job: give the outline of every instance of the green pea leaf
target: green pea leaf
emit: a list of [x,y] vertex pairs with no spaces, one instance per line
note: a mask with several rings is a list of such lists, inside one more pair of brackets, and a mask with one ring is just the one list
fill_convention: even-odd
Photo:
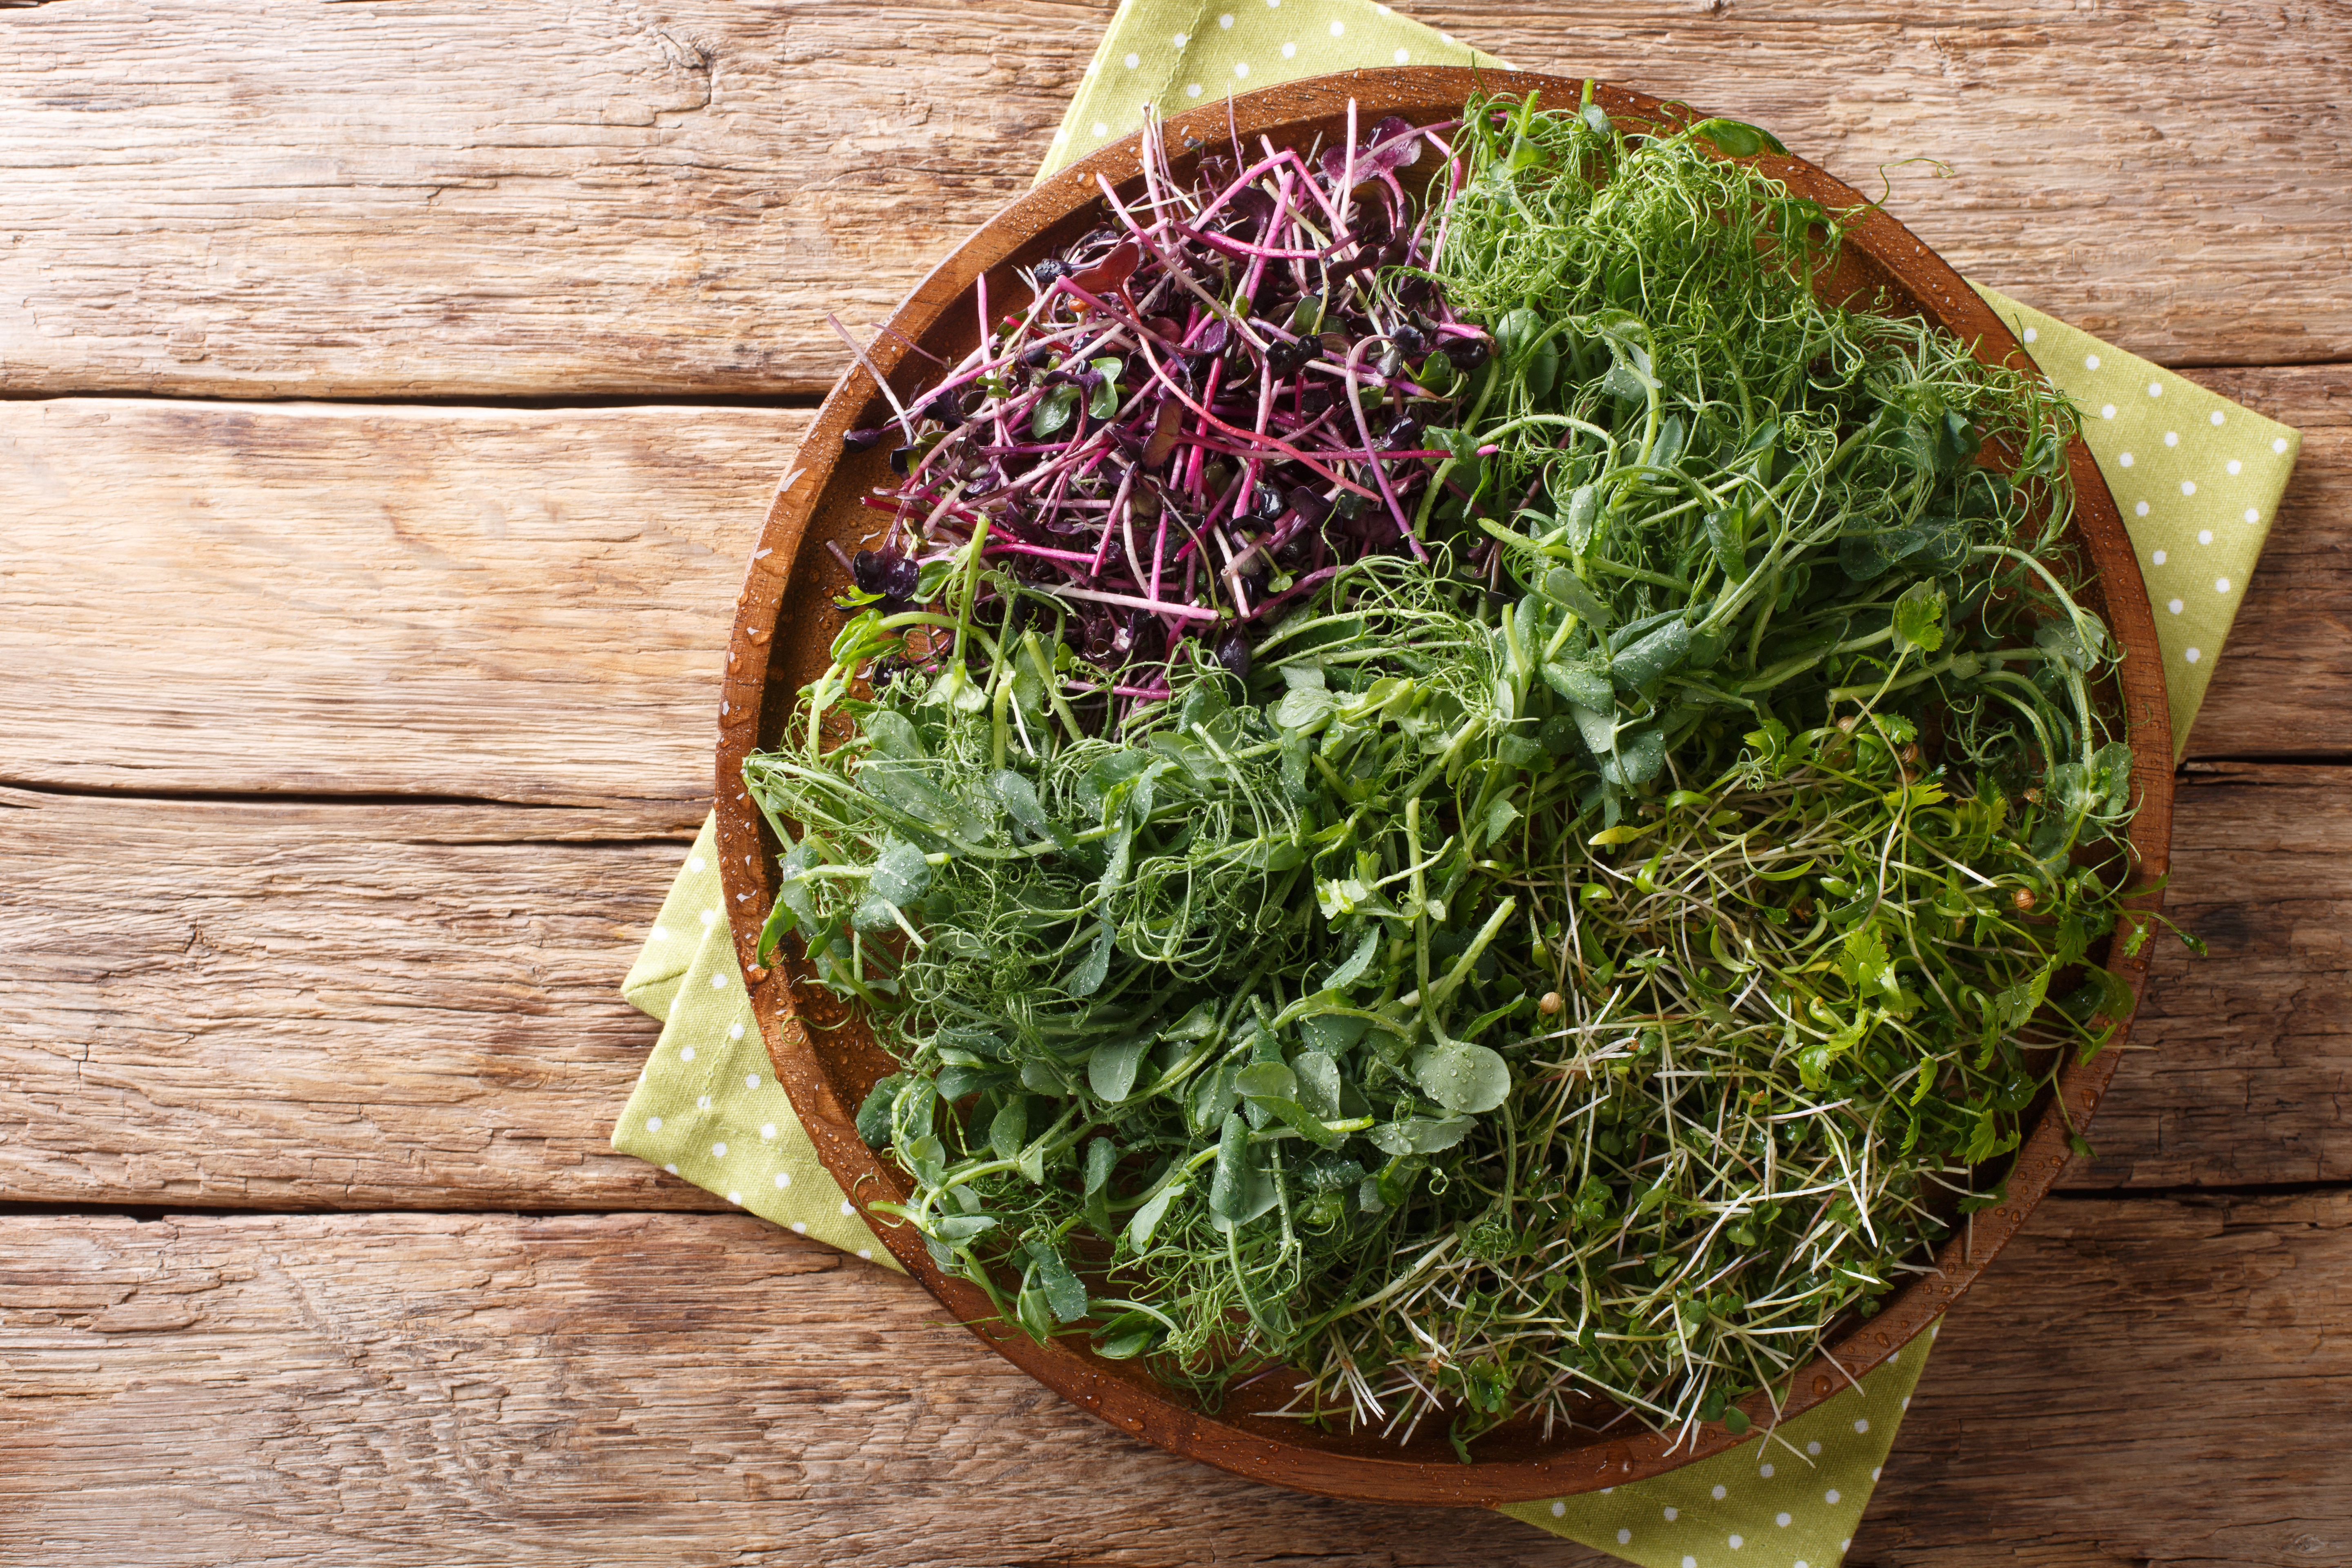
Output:
[[[1570,550],[1580,554],[1591,545],[1599,514],[1598,487],[1589,482],[1575,487],[1559,505],[1559,518],[1565,540]],[[1605,617],[1597,623],[1606,629]]]
[[1614,706],[1614,689],[1609,676],[1601,668],[1589,661],[1555,661],[1543,664],[1542,672],[1545,682],[1558,694],[1581,708],[1602,713],[1610,711]]
[[998,1110],[990,1122],[988,1137],[990,1147],[1000,1160],[1015,1160],[1027,1142],[1028,1115],[1026,1096],[1013,1093]]
[[767,963],[783,936],[791,933],[798,924],[797,917],[790,903],[779,897],[762,927],[757,949],[758,960],[761,964]]
[[1410,1118],[1371,1128],[1364,1135],[1384,1152],[1398,1156],[1440,1152],[1455,1145],[1476,1125],[1474,1116],[1458,1115],[1439,1119]]
[[1067,1325],[1087,1316],[1088,1299],[1087,1290],[1057,1247],[1043,1237],[1034,1237],[1026,1244],[1048,1307],[1057,1322]]
[[1178,1181],[1156,1194],[1139,1207],[1130,1220],[1126,1232],[1127,1244],[1133,1252],[1139,1254],[1147,1248],[1171,1205],[1188,1190],[1189,1183]]
[[1291,1068],[1278,1061],[1259,1061],[1242,1069],[1236,1079],[1236,1085],[1244,1095],[1255,1099],[1288,1100],[1297,1099],[1297,1080]]
[[1084,1192],[1088,1197],[1103,1190],[1114,1169],[1119,1153],[1119,1147],[1114,1140],[1107,1136],[1098,1136],[1088,1142],[1085,1165]]
[[1528,359],[1524,374],[1525,386],[1529,396],[1539,399],[1549,396],[1557,384],[1560,363],[1560,353],[1556,340],[1547,339],[1539,343]]
[[1112,932],[1108,923],[1097,921],[1093,938],[1084,955],[1064,982],[1065,989],[1073,996],[1089,996],[1099,989],[1107,975],[1112,945]]
[[867,883],[875,895],[902,906],[920,895],[929,886],[933,869],[921,850],[894,835],[887,839]]
[[1615,750],[1617,727],[1612,702],[1596,710],[1579,705],[1572,706],[1570,715],[1584,745],[1596,756],[1607,757]]
[[1635,640],[1616,654],[1610,664],[1610,678],[1619,689],[1637,692],[1648,689],[1683,663],[1689,651],[1692,638],[1691,628],[1679,619],[1672,619]]
[[892,1108],[898,1091],[908,1080],[905,1074],[893,1074],[877,1080],[867,1092],[856,1114],[856,1124],[859,1138],[871,1148],[882,1149],[890,1142],[892,1126]]
[[1326,689],[1314,687],[1301,687],[1290,690],[1276,707],[1272,715],[1276,723],[1285,730],[1311,733],[1320,729],[1337,705],[1334,695]]
[[1340,1114],[1341,1079],[1338,1064],[1330,1055],[1315,1049],[1301,1052],[1291,1065],[1297,1079],[1297,1100],[1311,1115],[1323,1120],[1336,1120]]
[[1415,1057],[1412,1067],[1415,1082],[1443,1109],[1473,1115],[1490,1110],[1502,1103],[1509,1092],[1511,1079],[1508,1066],[1497,1052],[1473,1044],[1428,1048]]
[[1546,598],[1577,615],[1580,621],[1599,631],[1606,632],[1613,625],[1613,616],[1607,604],[1580,578],[1564,567],[1557,567],[1547,571],[1539,581],[1538,591]]
[[1248,1162],[1248,1123],[1236,1112],[1228,1112],[1223,1121],[1208,1204],[1213,1215],[1229,1221],[1236,1219],[1245,1203],[1250,1172]]
[[1328,991],[1343,990],[1359,981],[1369,968],[1379,945],[1380,932],[1376,927],[1365,930],[1349,956],[1326,976],[1318,989]]
[[1753,157],[1768,151],[1786,156],[1786,147],[1769,132],[1751,124],[1723,118],[1711,118],[1691,126],[1691,134],[1706,139],[1726,154],[1738,158]]
[[1665,745],[1663,731],[1654,724],[1620,731],[1615,739],[1616,752],[1602,763],[1603,779],[1621,787],[1636,787],[1656,777],[1664,766]]
[[1507,358],[1516,361],[1528,353],[1542,331],[1542,319],[1535,310],[1523,306],[1505,313],[1496,326],[1495,336],[1496,346]]
[[1146,1034],[1097,1047],[1087,1058],[1088,1083],[1094,1093],[1107,1104],[1117,1104],[1125,1100],[1132,1089],[1140,1063],[1152,1042],[1152,1036]]
[[1706,513],[1705,520],[1705,531],[1717,562],[1727,579],[1738,581],[1745,576],[1748,517],[1745,508],[1735,506]]

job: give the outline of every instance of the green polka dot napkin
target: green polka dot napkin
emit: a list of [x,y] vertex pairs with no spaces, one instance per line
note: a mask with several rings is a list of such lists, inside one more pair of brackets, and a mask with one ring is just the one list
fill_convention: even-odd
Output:
[[2186,753],[2188,737],[2299,451],[2301,435],[2154,364],[1979,285],[1977,289],[2022,342],[2052,384],[2076,404],[2083,415],[2083,435],[2123,514],[2150,598],[2163,659],[2177,757]]
[[762,1217],[892,1268],[900,1267],[860,1220],[821,1161],[772,1071],[738,964],[723,909],[713,821],[707,820],[622,988],[625,997],[665,1025],[612,1135],[614,1148],[655,1163]]
[[1848,1548],[1924,1366],[1940,1321],[1844,1393],[1780,1426],[1769,1436],[1647,1481],[1559,1500],[1507,1505],[1499,1511],[1649,1568],[1726,1568],[1733,1563],[1778,1568],[1833,1568]]
[[[2177,740],[2182,749],[2300,447],[2298,434],[1987,289],[1980,290],[2058,388],[2083,407],[2084,437],[2121,505],[2154,604]],[[622,989],[665,1026],[612,1136],[614,1148],[645,1159],[772,1221],[894,1268],[814,1153],[769,1064],[728,936],[710,826],[707,822]],[[1719,1568],[1729,1563],[1825,1568],[1842,1562],[1927,1358],[1933,1329],[1850,1390],[1738,1449],[1643,1483],[1504,1510],[1514,1517],[1647,1568]],[[1138,128],[1150,106],[1167,111],[1306,76],[1383,64],[1507,65],[1366,0],[1123,0],[1055,139],[1042,172],[1047,174]]]
[[1125,0],[1099,47],[1039,172],[1041,179],[1140,126],[1148,106],[1168,114],[1244,91],[1339,70],[1384,65],[1480,66],[1509,69],[1509,64],[1399,16],[1389,5],[1345,0]]

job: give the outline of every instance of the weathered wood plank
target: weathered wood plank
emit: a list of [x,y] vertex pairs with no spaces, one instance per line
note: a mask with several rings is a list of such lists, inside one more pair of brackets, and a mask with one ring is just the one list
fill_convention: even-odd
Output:
[[[413,793],[566,802],[706,796],[719,656],[745,549],[806,416],[754,409],[666,407],[540,412],[66,399],[0,404],[0,667],[6,669],[9,741],[0,779],[93,789]],[[2304,455],[2200,722],[2191,754],[2211,758],[2352,754],[2352,370],[2337,367],[2229,373],[2222,389],[2308,431]]]
[[2352,1415],[2352,1364],[2339,1323],[2352,1298],[2352,1196],[2336,1192],[2293,1197],[2116,1202],[2062,1199],[2043,1205],[1943,1331],[1848,1563],[1877,1568],[2253,1568],[2352,1561],[2352,1475],[2339,1439]]
[[[0,793],[0,1194],[17,1200],[315,1208],[716,1207],[716,1201],[604,1146],[655,1031],[615,992],[700,815],[697,804],[614,809],[177,802]],[[2344,1105],[2352,1060],[2352,806],[2347,769],[2198,774],[2179,795],[2174,909],[2214,944],[2208,962],[2161,951],[2147,1012],[2095,1131],[2100,1161],[2070,1175],[2075,1186],[2154,1185],[2352,1180]]]
[[657,1028],[622,1000],[617,988],[703,814],[700,805],[596,811],[121,801],[0,794],[0,1195],[18,1201],[179,1202],[272,1207],[720,1207],[717,1200],[607,1146],[610,1130]]
[[[0,1425],[13,1462],[0,1471],[0,1542],[37,1543],[42,1561],[414,1563],[498,1561],[1133,1564],[1216,1563],[1599,1564],[1602,1560],[1497,1516],[1334,1504],[1262,1489],[1148,1450],[1043,1392],[948,1324],[916,1288],[741,1216],[365,1216],[0,1219]],[[2352,1294],[2352,1200],[2338,1194],[2239,1203],[2058,1201],[2046,1207],[1945,1331],[1850,1562],[1873,1564],[2282,1564],[2339,1561],[2352,1546],[2352,1479],[2336,1451],[2352,1379],[2345,1317]]]
[[1160,1454],[1080,1414],[981,1347],[909,1283],[745,1216],[452,1217],[360,1215],[130,1221],[0,1219],[0,1542],[38,1542],[44,1562],[412,1563],[551,1562],[913,1564],[1261,1563],[1269,1559],[1371,1568],[1410,1563],[1588,1564],[1602,1561],[1499,1516],[1354,1508],[1276,1492]]
[[877,320],[933,258],[1030,182],[1108,13],[1084,2],[839,6],[802,0],[477,4],[457,0],[349,5],[79,0],[10,18],[0,42],[0,204],[11,212],[10,286],[0,300],[0,388],[199,391],[247,396],[813,391],[829,384],[844,357],[825,312]]
[[2176,797],[2176,829],[2167,913],[2207,942],[2210,956],[2198,960],[2168,936],[2153,955],[2147,1003],[2091,1136],[2099,1158],[2070,1168],[2063,1184],[2076,1187],[2200,1185],[2352,1181],[2352,1151],[2344,1108],[2352,1081],[2352,769],[2266,765],[2191,765]]
[[808,416],[737,407],[551,412],[62,400],[0,405],[0,668],[7,671],[8,743],[0,778],[85,788],[460,795],[543,801],[709,798],[719,659],[746,551]]
[[[368,396],[819,391],[843,362],[824,314],[875,320],[950,244],[1027,184],[1111,8],[1107,0],[827,5],[810,0],[469,4],[292,6],[282,0],[82,0],[16,13],[0,32],[0,204],[13,219],[0,310],[0,388]],[[1793,147],[1874,191],[1881,166],[1926,153],[1952,162],[1955,179],[1894,168],[1895,210],[1962,268],[2142,353],[2180,365],[2352,359],[2352,298],[2339,286],[2352,226],[2352,156],[2336,110],[2352,79],[2352,16],[2337,6],[2152,1],[2059,11],[2036,4],[1691,5],[1650,0],[1592,12],[1428,0],[1416,14],[1528,68],[1606,76],[1775,126]]]

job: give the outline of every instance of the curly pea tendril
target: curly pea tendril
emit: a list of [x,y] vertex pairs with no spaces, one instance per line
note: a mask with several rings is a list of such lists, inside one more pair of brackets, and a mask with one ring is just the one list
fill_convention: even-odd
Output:
[[[745,777],[786,847],[764,952],[790,939],[815,979],[856,1003],[901,1065],[863,1105],[859,1130],[915,1178],[899,1217],[1034,1336],[1076,1335],[1213,1403],[1244,1381],[1282,1375],[1296,1418],[1412,1437],[1436,1420],[1461,1453],[1495,1426],[1639,1423],[1685,1436],[1755,1389],[1779,1390],[1832,1330],[1929,1265],[1928,1246],[2000,1194],[2005,1159],[2061,1066],[2107,1043],[2130,994],[2089,955],[2118,924],[2132,759],[2093,699],[2117,656],[2066,549],[2068,405],[1917,321],[1825,303],[1813,287],[1838,255],[1839,219],[1717,150],[1757,133],[1715,121],[1673,134],[1624,134],[1600,113],[1480,100],[1454,125],[1413,131],[1444,151],[1425,213],[1391,206],[1377,247],[1348,226],[1348,201],[1394,127],[1317,156],[1240,149],[1191,184],[1158,169],[1130,233],[1192,319],[1248,341],[1268,271],[1361,338],[1380,384],[1334,383],[1366,438],[1316,447],[1327,490],[1380,496],[1390,536],[1316,516],[1322,577],[1273,615],[1229,574],[1144,579],[1126,659],[1102,637],[1087,572],[1045,573],[988,550],[992,524],[1065,449],[995,455],[944,512],[925,481],[878,499],[925,554],[896,605],[864,592],[785,746],[751,760]],[[1139,427],[1093,491],[1150,492],[1181,535],[1220,523],[1190,449]],[[1206,437],[1300,382],[1291,359],[1252,352],[1168,394],[1181,438]],[[1019,331],[1079,340],[1149,319],[1162,297],[1075,303],[1049,282]],[[1055,395],[1009,377],[968,415],[990,429]],[[1425,328],[1487,346],[1441,366]],[[1412,373],[1380,362],[1409,329],[1425,353]],[[1373,420],[1418,438],[1388,451],[1368,437]],[[1313,245],[1286,213],[1324,216]]]

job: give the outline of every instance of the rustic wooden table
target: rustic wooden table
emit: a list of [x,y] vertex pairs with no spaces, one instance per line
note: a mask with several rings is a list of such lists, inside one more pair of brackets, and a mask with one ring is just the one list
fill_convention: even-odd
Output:
[[[212,1563],[1597,1563],[1506,1518],[1345,1506],[1266,1490],[1144,1449],[1060,1404],[950,1327],[912,1286],[778,1231],[608,1148],[606,1133],[655,1031],[615,988],[708,800],[719,651],[744,553],[773,479],[842,356],[823,319],[877,320],[931,258],[1028,182],[1108,15],[1109,0],[826,5],[809,0],[57,1],[0,15],[0,1562]],[[1417,14],[1532,68],[1609,76],[1760,121],[1853,183],[1920,153],[1957,168],[1889,167],[1894,209],[1963,269],[2305,429],[2308,445],[2183,771],[2172,906],[2212,943],[2210,963],[2165,952],[2096,1144],[1944,1334],[1851,1561],[1947,1566],[2352,1563],[2352,1160],[2344,1099],[2352,1050],[2352,11],[2331,4],[1498,5],[1425,0]]]

